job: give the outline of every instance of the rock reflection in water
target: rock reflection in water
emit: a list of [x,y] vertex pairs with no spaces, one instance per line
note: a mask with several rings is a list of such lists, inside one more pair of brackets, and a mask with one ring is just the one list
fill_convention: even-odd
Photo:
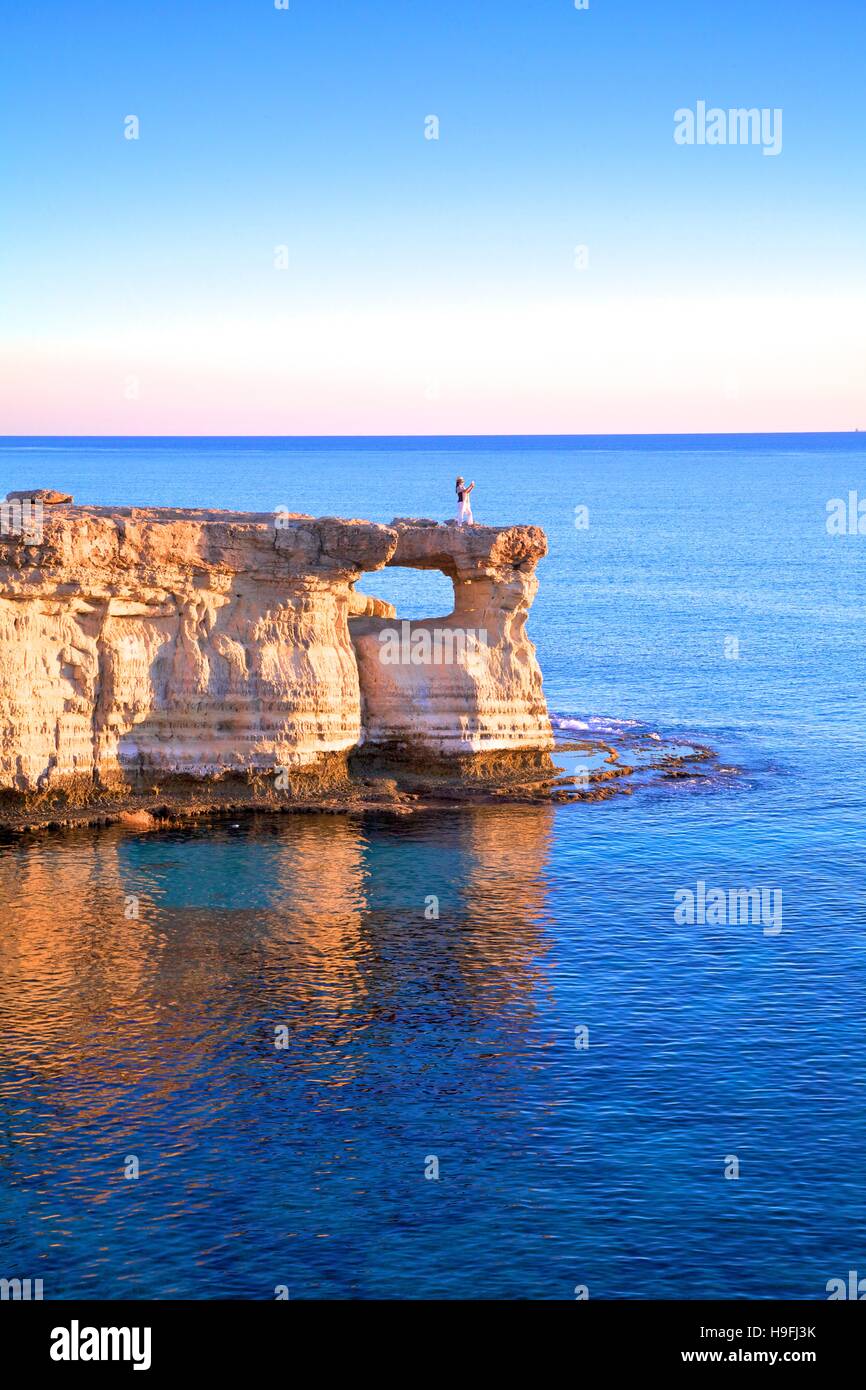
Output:
[[[0,848],[0,894],[5,905],[0,957],[2,1151],[13,1218],[5,1229],[21,1265],[46,1280],[46,1296],[268,1295],[251,1284],[250,1263],[279,1269],[300,1241],[307,1292],[348,1291],[343,1278],[331,1285],[303,1243],[340,1229],[350,1272],[400,1216],[387,1197],[371,1228],[356,1204],[388,1178],[416,1195],[423,1157],[432,1150],[453,1156],[461,1147],[495,1143],[489,1115],[515,1105],[515,1072],[529,1043],[546,951],[546,871],[553,810],[543,807],[466,809],[452,815],[411,819],[296,816],[137,836],[109,828]],[[134,1184],[123,1178],[127,1155],[137,1155],[143,1176]]]

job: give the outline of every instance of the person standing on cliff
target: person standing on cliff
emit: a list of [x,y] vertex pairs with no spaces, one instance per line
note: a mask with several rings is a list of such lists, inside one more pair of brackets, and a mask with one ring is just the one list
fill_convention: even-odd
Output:
[[475,486],[474,480],[467,485],[462,477],[458,476],[456,480],[457,510],[457,522],[458,526],[467,525],[474,525],[471,504],[470,495]]

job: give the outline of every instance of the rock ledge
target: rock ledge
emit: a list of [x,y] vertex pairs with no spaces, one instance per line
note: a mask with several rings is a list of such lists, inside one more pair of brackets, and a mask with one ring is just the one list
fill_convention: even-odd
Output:
[[[358,519],[191,509],[77,506],[62,493],[36,489],[16,496],[44,503],[39,535],[0,533],[0,822],[55,818],[65,807],[75,818],[100,816],[114,808],[151,810],[162,795],[203,805],[314,803],[356,791],[348,761],[373,757],[435,770],[462,785],[467,767],[526,763],[536,777],[548,764],[552,738],[535,651],[523,628],[536,589],[535,566],[547,550],[544,532],[533,526],[459,528],[424,519],[397,518],[389,527]],[[361,575],[390,565],[442,570],[454,583],[453,613],[405,624],[389,604],[355,591]]]

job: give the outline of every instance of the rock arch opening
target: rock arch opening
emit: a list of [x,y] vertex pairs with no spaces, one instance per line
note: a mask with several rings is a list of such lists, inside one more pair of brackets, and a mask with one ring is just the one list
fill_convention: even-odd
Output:
[[[553,742],[533,646],[525,634],[525,620],[537,587],[535,565],[546,549],[543,534],[535,528],[462,528],[423,519],[396,518],[390,525],[397,533],[397,546],[363,591],[352,594],[349,627],[358,665],[363,746],[401,758],[447,758],[548,750]],[[431,589],[437,601],[433,606],[419,598]],[[397,601],[385,600],[389,591]]]
[[391,605],[398,619],[417,620],[451,615],[454,608],[454,582],[440,570],[425,570],[388,564],[384,569],[363,575],[356,586],[357,593],[378,599]]

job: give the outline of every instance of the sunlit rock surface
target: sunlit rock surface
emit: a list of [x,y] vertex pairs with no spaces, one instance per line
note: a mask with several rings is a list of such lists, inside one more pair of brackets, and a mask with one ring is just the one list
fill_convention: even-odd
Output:
[[[523,627],[536,588],[535,563],[547,551],[543,532],[534,527],[468,528],[400,520],[390,526],[336,518],[189,510],[85,507],[64,503],[45,506],[39,543],[31,536],[0,535],[0,783],[4,804],[64,801],[76,805],[154,795],[172,778],[198,783],[243,779],[260,787],[265,801],[282,768],[282,796],[335,786],[346,778],[346,755],[358,746],[449,756],[496,750],[546,750],[552,743],[538,666]],[[387,564],[440,569],[455,582],[455,612],[409,627],[484,632],[484,640],[451,660],[425,663],[383,660],[382,628],[404,630],[391,605],[355,592],[358,578]]]
[[350,625],[361,675],[365,743],[410,756],[421,751],[443,757],[505,751],[530,751],[552,748],[553,742],[535,650],[525,631],[526,617],[537,590],[536,564],[548,552],[545,533],[538,527],[462,527],[398,518],[391,524],[399,539],[388,564],[441,571],[454,582],[454,612],[409,623],[374,617],[353,619]]

